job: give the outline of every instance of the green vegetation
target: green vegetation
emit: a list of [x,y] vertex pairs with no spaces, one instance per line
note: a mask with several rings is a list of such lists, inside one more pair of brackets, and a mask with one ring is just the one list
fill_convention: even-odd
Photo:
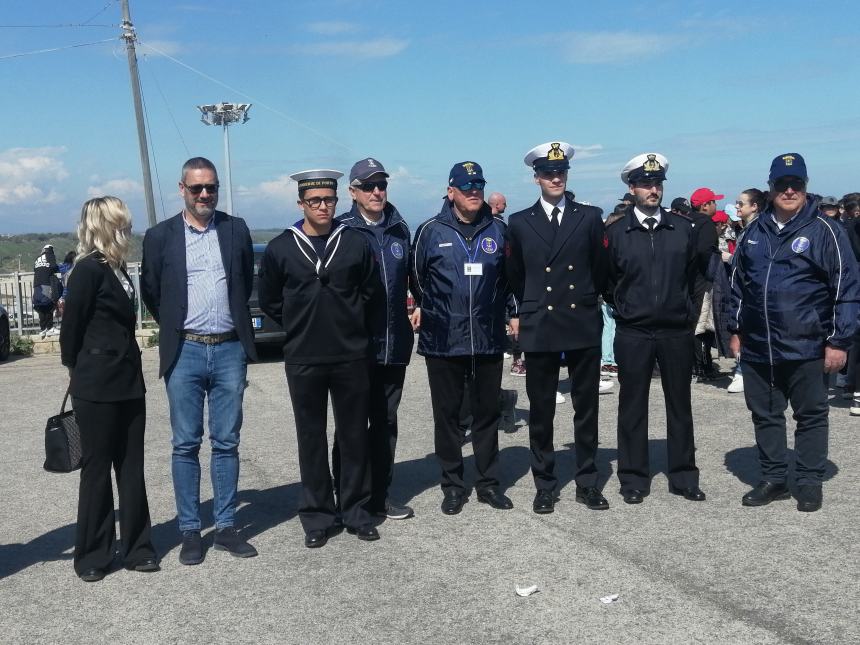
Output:
[[146,343],[146,347],[150,348],[155,347],[159,345],[159,330],[155,330],[147,339]]
[[[25,273],[33,271],[33,263],[45,244],[53,245],[58,264],[62,262],[65,255],[77,247],[77,236],[73,233],[29,233],[16,235],[0,235],[0,273],[13,273],[19,270],[19,257],[20,259],[20,272]],[[142,255],[143,234],[134,234],[132,240],[128,262],[140,262]],[[251,232],[253,242],[267,242],[281,233],[283,229],[260,229]]]
[[10,343],[10,353],[14,355],[29,356],[33,354],[34,342],[31,338],[15,334],[11,336]]
[[[20,271],[24,273],[33,271],[33,264],[45,244],[51,244],[54,248],[57,263],[61,263],[68,252],[75,250],[77,243],[77,236],[73,233],[30,233],[15,235],[0,235],[0,273],[12,273],[19,270],[19,257],[20,259]],[[129,262],[139,262],[142,254],[142,235],[133,235]]]

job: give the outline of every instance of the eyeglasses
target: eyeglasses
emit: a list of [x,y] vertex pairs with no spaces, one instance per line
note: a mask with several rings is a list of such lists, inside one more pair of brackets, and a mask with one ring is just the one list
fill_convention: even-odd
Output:
[[388,182],[384,180],[379,181],[365,182],[358,185],[357,188],[364,192],[369,193],[373,192],[377,188],[382,192],[387,191]]
[[199,195],[204,189],[210,194],[218,192],[219,188],[219,184],[198,184],[190,185],[183,183],[183,185],[191,194],[195,195]]
[[302,199],[302,202],[308,205],[312,209],[316,210],[320,208],[323,203],[327,208],[336,206],[339,197],[333,196],[330,197],[314,197],[307,199]]
[[774,190],[777,192],[784,192],[790,189],[796,192],[804,192],[806,189],[806,182],[802,179],[798,177],[784,177],[776,180],[773,184]]
[[485,189],[486,183],[485,181],[472,181],[455,187],[462,192],[467,192],[473,190],[477,190],[481,191]]

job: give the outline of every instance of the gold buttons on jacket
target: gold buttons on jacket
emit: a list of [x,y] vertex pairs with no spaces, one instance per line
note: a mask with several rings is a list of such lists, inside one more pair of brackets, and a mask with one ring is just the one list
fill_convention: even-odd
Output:
[[569,287],[570,290],[572,290],[576,287],[572,284],[570,284]]
[[569,271],[572,271],[573,269],[573,265],[569,265],[568,268]]
[[570,307],[571,309],[575,309],[576,308],[576,304],[571,304]]
[[545,270],[547,273],[551,272],[551,267],[547,266],[545,269]]
[[552,291],[552,287],[551,286],[547,286],[546,289],[547,292],[551,292]]
[[547,306],[547,310],[551,311],[553,310],[553,306],[552,305],[548,305],[550,306]]

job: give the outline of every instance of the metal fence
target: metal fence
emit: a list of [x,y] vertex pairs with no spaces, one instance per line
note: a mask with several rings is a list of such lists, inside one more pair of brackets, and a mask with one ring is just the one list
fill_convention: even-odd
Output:
[[[9,315],[10,329],[20,335],[35,334],[39,332],[38,314],[33,310],[32,302],[33,288],[33,272],[18,272],[10,274],[0,274],[0,305],[6,308]],[[155,323],[151,315],[146,309],[139,297],[140,291],[140,263],[128,264],[127,270],[135,287],[137,315],[137,326],[138,330]],[[62,322],[59,312],[55,311],[55,322]]]

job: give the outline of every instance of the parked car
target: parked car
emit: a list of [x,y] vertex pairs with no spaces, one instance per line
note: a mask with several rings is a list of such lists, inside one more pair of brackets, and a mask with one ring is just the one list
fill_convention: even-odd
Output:
[[259,269],[263,254],[268,244],[256,242],[253,246],[254,256],[254,274],[253,287],[249,302],[249,307],[255,338],[255,344],[264,345],[272,344],[283,345],[285,341],[286,335],[281,326],[259,309],[258,293]]
[[6,309],[0,304],[0,361],[6,360],[9,357],[11,341],[10,332],[10,324],[9,315]]

